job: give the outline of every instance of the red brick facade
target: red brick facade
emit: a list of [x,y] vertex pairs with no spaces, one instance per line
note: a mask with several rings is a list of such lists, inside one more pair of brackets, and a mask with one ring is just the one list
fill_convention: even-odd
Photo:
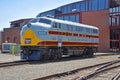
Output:
[[3,30],[2,37],[2,43],[15,43],[20,44],[20,33],[22,26],[23,26],[28,23],[31,19],[32,18],[28,19],[22,19],[14,21],[11,22],[10,28],[6,28]]
[[19,27],[15,28],[8,28],[4,29],[3,36],[3,41],[2,39],[3,43],[7,43],[5,42],[10,43],[15,43],[20,44],[20,32],[21,28]]
[[2,47],[2,42],[0,40],[0,51]]
[[0,31],[0,51],[2,47],[2,31]]
[[102,11],[98,11],[84,12],[82,14],[82,23],[95,26],[99,28],[100,32],[98,33],[100,33],[100,37],[98,38],[100,38],[99,42],[99,46],[98,50],[102,52],[104,52],[109,51],[110,47],[110,39],[109,24],[109,10],[100,10]]

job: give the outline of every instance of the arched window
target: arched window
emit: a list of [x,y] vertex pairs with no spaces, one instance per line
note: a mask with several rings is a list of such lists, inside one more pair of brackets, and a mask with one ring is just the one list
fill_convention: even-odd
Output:
[[8,43],[10,42],[10,38],[8,36],[5,42]]
[[17,37],[14,37],[13,42],[16,43],[17,43]]

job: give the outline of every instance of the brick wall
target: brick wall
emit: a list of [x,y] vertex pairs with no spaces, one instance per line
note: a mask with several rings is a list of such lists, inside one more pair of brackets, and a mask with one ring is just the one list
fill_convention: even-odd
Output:
[[108,52],[110,47],[110,40],[109,36],[110,38],[109,25],[109,11],[107,10],[100,10],[102,11],[98,11],[84,12],[82,14],[82,23],[85,24],[92,25],[98,27],[100,31],[100,38],[99,49],[97,49],[101,52]]
[[0,40],[0,52],[2,47],[2,42]]
[[3,43],[7,42],[10,43],[15,43],[20,44],[20,32],[21,28],[19,27],[15,28],[5,28],[2,36],[3,38]]

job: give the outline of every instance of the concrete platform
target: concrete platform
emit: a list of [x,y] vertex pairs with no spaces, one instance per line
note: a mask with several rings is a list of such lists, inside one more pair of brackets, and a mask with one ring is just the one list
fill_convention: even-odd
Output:
[[20,60],[20,56],[16,56],[8,53],[0,53],[0,63],[8,62]]
[[53,74],[65,72],[76,69],[81,68],[88,66],[91,66],[97,64],[106,62],[116,60],[118,60],[118,56],[120,55],[112,55],[110,56],[100,56],[91,58],[75,59],[68,60],[58,61],[52,62],[40,63],[42,62],[38,63],[32,63],[24,65],[14,66],[4,68],[0,68],[0,79],[3,80],[14,80],[12,79],[17,80],[34,80],[34,79],[42,77]]

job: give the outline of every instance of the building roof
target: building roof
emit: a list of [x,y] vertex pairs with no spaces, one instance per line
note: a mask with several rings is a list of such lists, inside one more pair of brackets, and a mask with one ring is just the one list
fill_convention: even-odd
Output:
[[17,23],[22,22],[26,20],[30,20],[34,18],[27,18],[25,19],[20,19],[9,22],[12,23]]

